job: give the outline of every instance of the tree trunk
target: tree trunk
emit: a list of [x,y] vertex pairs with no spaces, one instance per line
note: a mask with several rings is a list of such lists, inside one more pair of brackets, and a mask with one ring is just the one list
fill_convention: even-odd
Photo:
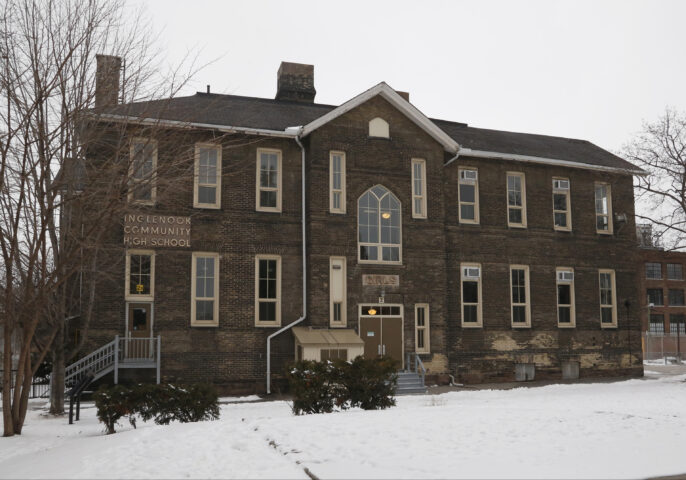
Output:
[[12,331],[10,324],[10,319],[6,316],[4,327],[3,373],[3,380],[2,385],[3,393],[2,397],[3,401],[2,407],[3,413],[3,436],[14,436],[14,428],[11,409],[11,397],[10,393],[11,383],[12,351],[11,337]]
[[53,343],[52,356],[53,363],[51,377],[50,402],[50,413],[56,415],[60,415],[64,414],[64,402],[65,374],[64,323],[59,328]]

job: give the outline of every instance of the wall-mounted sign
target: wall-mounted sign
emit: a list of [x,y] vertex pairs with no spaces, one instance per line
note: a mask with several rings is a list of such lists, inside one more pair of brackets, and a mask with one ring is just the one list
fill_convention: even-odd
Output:
[[399,286],[399,275],[384,275],[370,274],[366,274],[362,276],[362,282],[363,286]]
[[191,247],[190,243],[191,221],[190,217],[158,215],[136,214],[126,214],[124,220],[124,245],[128,247]]

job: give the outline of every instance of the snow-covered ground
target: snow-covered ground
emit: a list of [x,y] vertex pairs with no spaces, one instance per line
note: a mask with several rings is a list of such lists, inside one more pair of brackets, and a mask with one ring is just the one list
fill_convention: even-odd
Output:
[[50,418],[33,402],[22,436],[0,439],[0,478],[307,478],[305,468],[320,478],[636,478],[686,473],[686,375],[657,374],[647,365],[646,378],[613,383],[571,384],[509,390],[464,391],[398,398],[398,407],[383,411],[350,411],[324,415],[292,416],[288,402],[256,402],[226,399],[220,421],[162,426],[142,424],[134,431],[124,422],[116,435],[104,436],[91,404],[82,410],[82,420],[69,427],[66,418]]

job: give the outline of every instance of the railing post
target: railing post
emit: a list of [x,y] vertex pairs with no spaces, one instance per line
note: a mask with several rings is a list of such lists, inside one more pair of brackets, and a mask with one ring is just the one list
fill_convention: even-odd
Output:
[[158,335],[157,340],[156,364],[156,376],[157,384],[160,384],[160,375],[161,353],[161,337],[162,336]]
[[118,384],[118,377],[119,355],[119,335],[115,335],[114,356],[114,384]]

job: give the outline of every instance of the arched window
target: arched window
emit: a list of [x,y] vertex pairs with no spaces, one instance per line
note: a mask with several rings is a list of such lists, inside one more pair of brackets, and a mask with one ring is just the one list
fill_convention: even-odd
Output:
[[389,138],[389,125],[383,118],[376,117],[369,122],[369,136],[372,137]]
[[401,205],[398,199],[387,189],[380,185],[376,185],[363,194],[358,201],[358,226],[359,262],[378,262],[401,263]]

